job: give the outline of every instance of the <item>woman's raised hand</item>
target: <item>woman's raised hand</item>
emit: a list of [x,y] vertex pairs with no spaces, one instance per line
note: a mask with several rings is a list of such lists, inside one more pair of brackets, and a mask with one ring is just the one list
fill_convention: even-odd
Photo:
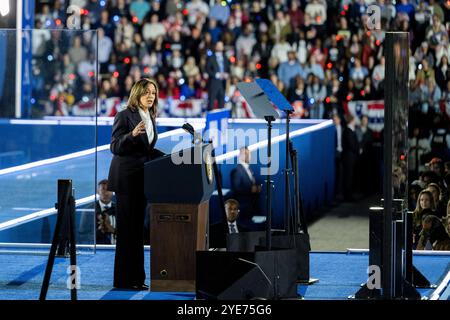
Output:
[[133,129],[132,133],[133,137],[135,137],[141,134],[145,133],[145,125],[143,121],[141,121],[137,126]]

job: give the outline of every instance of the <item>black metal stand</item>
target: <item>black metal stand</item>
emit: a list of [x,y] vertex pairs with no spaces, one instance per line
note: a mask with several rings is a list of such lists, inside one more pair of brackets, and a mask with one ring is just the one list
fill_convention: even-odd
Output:
[[[273,183],[271,175],[271,145],[272,123],[279,115],[272,106],[276,105],[282,111],[289,102],[279,104],[278,90],[269,80],[261,79],[253,83],[241,82],[236,85],[243,96],[258,118],[264,118],[267,123],[268,138],[267,153],[266,188],[267,192],[266,199],[266,231],[261,233],[257,232],[240,232],[227,235],[227,252],[216,251],[206,252],[197,251],[197,272],[196,291],[199,296],[209,297],[216,296],[219,300],[221,296],[235,299],[244,296],[248,298],[253,295],[246,293],[248,289],[255,290],[260,282],[258,278],[264,273],[272,284],[272,291],[259,297],[263,298],[276,299],[297,297],[297,287],[296,282],[299,278],[298,262],[308,261],[302,278],[309,279],[309,249],[303,250],[298,247],[294,251],[288,240],[292,240],[292,235],[282,235],[283,239],[279,239],[275,234],[272,242],[272,197]],[[251,264],[239,264],[240,267],[230,267],[232,261],[236,260],[243,259],[254,262],[254,266],[263,272],[250,271],[242,277],[236,275],[237,269]],[[232,284],[229,288],[230,292],[211,295],[207,292],[217,291],[215,289],[229,287],[223,282],[231,279]],[[234,242],[240,248],[245,245],[247,251],[237,251],[229,250]],[[212,275],[215,269],[221,271],[216,275]],[[221,268],[212,268],[215,262]],[[285,197],[289,202],[289,194]],[[307,252],[306,257],[301,254]],[[209,290],[208,286],[215,286]],[[204,259],[198,259],[204,255]],[[269,101],[269,96],[273,97]],[[290,171],[286,171],[287,176]]]
[[[394,251],[396,263],[395,268],[395,272],[396,290],[394,298],[401,299],[413,299],[417,300],[421,298],[420,294],[415,287],[431,287],[430,283],[414,266],[412,262],[412,222],[411,215],[407,212],[402,212],[402,201],[394,201],[395,207],[393,210],[400,213],[393,213],[396,218],[393,224],[393,239],[395,244]],[[372,207],[369,212],[370,226],[370,232],[369,245],[370,249],[369,256],[369,265],[374,265],[379,266],[383,276],[383,268],[386,268],[386,261],[383,252],[384,223],[383,218],[383,207]],[[361,288],[353,295],[357,299],[391,299],[383,294],[382,290],[375,288],[370,288],[364,283]],[[404,263],[402,259],[403,251],[405,256]]]
[[65,223],[70,234],[65,235],[61,238],[67,237],[70,249],[71,285],[71,300],[77,300],[77,293],[76,282],[78,278],[76,260],[76,250],[75,227],[75,200],[72,191],[72,180],[58,180],[58,202],[55,206],[58,211],[57,216],[56,226],[46,268],[39,299],[45,301],[48,290],[50,280],[58,245],[62,243],[65,247],[65,242],[60,240],[62,227]]
[[[294,235],[302,232],[306,234],[308,233],[306,224],[306,220],[304,216],[303,205],[299,185],[298,162],[297,152],[293,147],[292,141],[290,139],[290,116],[293,111],[289,110],[283,110],[286,114],[286,139],[285,160],[286,158],[285,167],[285,209],[284,213],[285,231],[286,235]],[[290,195],[291,190],[290,183],[290,177],[294,177],[294,204],[291,208]],[[288,165],[290,160],[292,168]]]
[[267,172],[266,187],[267,194],[266,203],[267,216],[266,223],[266,248],[269,252],[271,249],[271,240],[272,218],[272,212],[271,207],[272,205],[271,200],[272,191],[271,193],[272,188],[271,171],[271,138],[272,122],[276,119],[272,116],[264,116],[265,120],[267,121],[268,135],[268,144],[267,148],[268,164]]
[[289,136],[290,128],[290,114],[293,112],[289,110],[283,110],[286,114],[286,131],[285,136],[286,134],[285,163],[285,204],[284,209],[285,207],[284,213],[285,231],[287,235],[291,234],[291,226],[290,219],[291,215],[290,198],[290,178],[291,170],[289,166],[290,144]]
[[294,183],[294,195],[295,199],[294,206],[293,224],[294,228],[294,234],[299,233],[303,233],[308,234],[307,224],[306,223],[306,219],[304,215],[303,203],[300,189],[299,184],[298,154],[297,151],[293,148],[292,141],[289,140],[289,147],[291,159],[291,163],[293,167]]
[[[289,135],[289,117],[290,111],[287,110],[286,133],[286,159],[285,182],[285,233],[273,236],[271,231],[272,223],[271,200],[272,182],[270,178],[271,152],[271,121],[275,120],[265,116],[265,119],[268,123],[268,140],[269,144],[268,149],[268,161],[269,165],[268,172],[268,179],[266,180],[267,194],[267,217],[266,242],[266,247],[269,252],[273,246],[279,249],[290,250],[295,249],[296,276],[297,280],[306,283],[310,283],[309,272],[309,260],[310,242],[306,227],[306,222],[304,218],[302,210],[300,217],[294,219],[301,220],[301,227],[304,233],[300,233],[298,222],[291,223],[291,217],[295,217],[302,208],[300,192],[298,181],[298,170],[296,152],[294,158],[296,159],[291,159],[291,163],[297,171],[295,184],[297,184],[295,191],[296,193],[296,214],[292,214],[290,203],[290,184],[289,180],[293,173],[289,167],[289,160],[290,150],[295,151],[290,144]],[[295,154],[291,152],[291,157]]]
[[59,235],[59,241],[57,247],[56,253],[56,257],[60,257],[65,258],[70,257],[70,239],[69,241],[70,235],[70,220],[67,216],[62,220]]
[[[211,154],[214,174],[216,182],[216,186],[218,194],[220,207],[222,212],[222,216],[225,223],[227,220],[225,208],[225,204],[222,189],[222,185],[221,176],[218,167],[217,163],[215,160],[215,150],[216,149],[212,148]],[[208,142],[213,148],[212,140],[209,140]],[[227,234],[228,230],[224,230],[223,234],[224,236]],[[223,226],[227,226],[226,222]],[[226,238],[225,241],[223,242],[226,242]]]
[[[287,194],[290,194],[290,186],[289,179],[294,178],[294,202],[290,208],[289,206],[287,211],[288,215],[284,223],[289,227],[289,232],[285,231],[279,234],[273,234],[271,238],[271,243],[274,247],[295,250],[295,265],[296,281],[298,282],[310,284],[317,280],[310,279],[309,264],[310,241],[306,224],[306,220],[304,216],[303,207],[299,185],[298,162],[297,153],[293,146],[291,141],[287,140],[289,153],[292,166],[292,170],[288,170],[286,177]],[[287,157],[285,162],[289,162],[289,157]],[[291,204],[289,200],[287,204]]]

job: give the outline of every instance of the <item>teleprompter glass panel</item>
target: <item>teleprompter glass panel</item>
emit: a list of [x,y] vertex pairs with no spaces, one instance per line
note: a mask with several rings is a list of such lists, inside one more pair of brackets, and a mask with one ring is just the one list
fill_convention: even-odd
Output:
[[[96,31],[87,31],[63,29],[54,30],[44,29],[22,30],[5,29],[0,31],[0,112],[2,119],[0,123],[1,136],[0,155],[0,243],[17,243],[22,245],[26,243],[47,244],[51,243],[56,221],[57,184],[59,179],[71,179],[77,204],[75,218],[77,239],[79,243],[94,243],[95,218],[93,213],[96,181],[96,128],[95,124],[97,89],[97,42]],[[84,227],[84,239],[80,233],[80,224],[83,213],[88,215],[92,222]]]

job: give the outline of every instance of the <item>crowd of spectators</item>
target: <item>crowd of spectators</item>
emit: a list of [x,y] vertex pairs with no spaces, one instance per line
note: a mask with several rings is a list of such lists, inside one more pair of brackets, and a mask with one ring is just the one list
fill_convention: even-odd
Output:
[[[346,128],[344,115],[348,113],[347,105],[353,101],[383,100],[385,75],[384,42],[386,31],[409,31],[410,48],[409,75],[410,132],[408,168],[402,168],[409,173],[410,181],[419,181],[429,171],[426,164],[438,157],[443,163],[450,160],[450,71],[449,58],[450,2],[430,0],[397,1],[381,0],[240,0],[193,0],[189,1],[169,0],[152,1],[136,0],[76,0],[68,1],[59,0],[36,5],[36,28],[41,30],[33,34],[33,53],[36,58],[33,66],[35,107],[36,113],[46,115],[75,115],[92,112],[93,96],[97,93],[100,99],[99,114],[112,116],[126,99],[133,82],[143,76],[150,76],[156,79],[160,87],[160,101],[188,101],[194,99],[207,103],[208,76],[205,69],[207,58],[213,53],[215,44],[219,41],[223,42],[225,56],[231,65],[225,93],[225,106],[231,108],[235,117],[251,116],[236,88],[238,82],[260,77],[270,79],[294,106],[296,110],[295,117],[310,118],[338,118]],[[65,32],[67,16],[66,9],[72,3],[82,8],[80,31]],[[381,21],[375,21],[375,28],[367,28],[369,5],[379,5]],[[354,126],[359,144],[363,142],[367,125],[360,126],[361,119],[356,117]],[[359,153],[377,143],[377,134],[374,140],[364,141],[364,147],[358,146]],[[366,119],[369,129],[372,123],[369,115]],[[98,54],[98,76],[95,60]],[[441,186],[446,187],[444,175]],[[166,109],[160,105],[160,113]],[[421,190],[428,186],[422,183]],[[87,30],[98,30],[96,34]]]
[[[95,60],[97,49],[99,66],[98,93],[100,98],[118,97],[123,102],[133,81],[144,75],[156,78],[161,86],[160,97],[178,100],[203,99],[207,96],[208,77],[205,69],[207,57],[212,54],[216,42],[220,40],[224,43],[226,57],[231,62],[231,73],[228,80],[225,99],[229,106],[240,102],[236,92],[236,82],[257,77],[270,78],[297,109],[299,117],[330,118],[333,112],[344,112],[344,105],[350,101],[383,99],[384,73],[383,43],[386,31],[409,31],[411,48],[410,67],[411,112],[420,125],[431,127],[433,115],[446,116],[449,105],[449,62],[450,52],[448,32],[449,6],[448,1],[399,1],[394,5],[391,1],[255,0],[230,1],[196,0],[187,1],[171,0],[150,1],[138,0],[115,0],[109,1],[87,0],[58,1],[37,6],[36,29],[66,29],[67,9],[71,4],[81,7],[81,30],[98,30],[98,36],[88,32],[70,33],[42,30],[34,36],[34,53],[36,57],[35,73],[51,74],[36,84],[39,101],[63,101],[66,108],[52,106],[43,109],[43,113],[70,113],[71,106],[80,102],[88,104],[89,93],[94,90]],[[377,4],[381,10],[381,19],[372,31],[366,27],[368,5]],[[234,109],[236,116],[245,114]]]
[[409,208],[412,212],[414,241],[414,248],[419,249],[450,250],[450,162],[443,162],[442,159],[436,157],[427,163],[427,170],[421,173],[419,177],[410,184],[409,191]]

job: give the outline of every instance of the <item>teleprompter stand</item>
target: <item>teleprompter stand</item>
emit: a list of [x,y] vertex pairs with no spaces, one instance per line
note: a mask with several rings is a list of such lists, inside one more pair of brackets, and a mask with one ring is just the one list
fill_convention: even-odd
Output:
[[[265,235],[260,233],[244,233],[233,234],[227,236],[235,236],[237,240],[251,238],[254,244],[250,251],[204,252],[197,252],[198,267],[197,271],[198,287],[196,288],[197,298],[202,299],[274,299],[297,298],[295,260],[296,252],[292,249],[274,246],[272,242],[272,197],[273,181],[271,181],[271,163],[272,151],[271,146],[272,124],[278,115],[263,90],[255,83],[239,83],[238,88],[257,117],[264,119],[267,123],[267,153],[268,161],[266,184],[266,230]],[[211,272],[211,266],[216,269],[217,273]]]
[[[257,117],[263,117],[269,110],[274,111],[274,107],[285,112],[286,117],[285,142],[285,163],[284,176],[285,182],[284,199],[285,203],[284,208],[284,232],[271,233],[270,241],[272,245],[281,248],[291,248],[296,250],[296,262],[298,275],[297,281],[305,283],[316,281],[309,278],[309,259],[310,243],[304,216],[299,185],[298,162],[297,153],[292,143],[289,138],[290,130],[290,116],[294,110],[290,104],[272,82],[266,79],[256,79],[255,82],[259,88],[251,87],[252,91],[259,93],[258,97],[265,96],[266,104],[264,104],[264,99],[256,100],[251,94],[251,92],[243,92],[240,87],[242,83],[237,86]],[[294,203],[291,207],[292,198],[291,193],[291,179],[294,179]],[[266,243],[269,237],[270,236],[266,235]],[[291,160],[291,168],[288,161]],[[269,148],[271,143],[269,139]],[[267,123],[271,126],[271,122]]]
[[[70,250],[70,282],[71,300],[77,300],[77,286],[79,286],[79,276],[76,261],[75,217],[75,201],[72,189],[72,180],[58,180],[58,201],[55,205],[57,212],[57,219],[54,234],[42,285],[39,300],[45,300],[47,293],[56,254],[59,246],[64,246],[61,250],[65,250],[66,243],[63,239],[67,239]],[[62,234],[61,230],[66,230],[69,234]]]

